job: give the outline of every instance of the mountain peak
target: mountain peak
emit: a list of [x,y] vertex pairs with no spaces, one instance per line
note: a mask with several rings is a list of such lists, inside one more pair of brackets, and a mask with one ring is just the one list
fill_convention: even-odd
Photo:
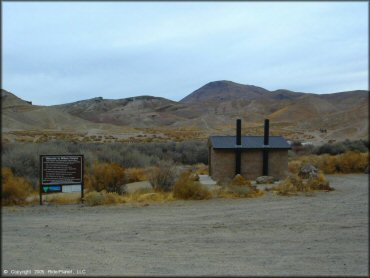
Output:
[[269,91],[263,88],[252,85],[245,85],[226,80],[216,81],[210,82],[198,89],[181,100],[179,101],[184,103],[199,102],[215,101],[224,100],[228,100],[236,98],[239,99],[253,99],[263,97],[264,94],[269,93]]

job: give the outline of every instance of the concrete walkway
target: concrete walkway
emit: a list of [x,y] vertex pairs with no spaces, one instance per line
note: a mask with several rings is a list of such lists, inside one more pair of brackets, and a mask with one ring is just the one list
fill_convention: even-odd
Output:
[[217,182],[213,180],[210,176],[206,175],[199,175],[199,182],[203,184],[204,185],[216,185],[217,183]]
[[213,180],[210,176],[206,175],[199,175],[199,182],[203,185],[207,187],[208,189],[212,189],[213,188],[218,187],[217,182]]

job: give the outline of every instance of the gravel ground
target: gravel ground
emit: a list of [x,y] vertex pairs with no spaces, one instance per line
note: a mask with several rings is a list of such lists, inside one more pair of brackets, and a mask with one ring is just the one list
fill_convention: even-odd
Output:
[[266,275],[286,276],[291,275],[368,275],[368,175],[328,175],[335,192],[319,192],[312,196],[278,196],[268,192],[264,197],[253,199],[216,199],[205,201],[177,201],[163,204],[110,206],[104,207],[87,207],[80,205],[73,205],[21,207],[8,207],[2,209],[2,274],[25,274],[16,271],[29,271],[33,275],[38,270],[49,276],[53,270],[76,275],[78,270],[90,275],[132,275],[136,276],[173,275],[197,276],[202,275],[241,275],[245,276]]

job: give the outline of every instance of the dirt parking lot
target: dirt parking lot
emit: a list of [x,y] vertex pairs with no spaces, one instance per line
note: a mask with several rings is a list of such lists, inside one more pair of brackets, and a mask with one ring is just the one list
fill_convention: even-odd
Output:
[[83,275],[123,276],[186,275],[192,276],[205,275],[241,275],[245,276],[266,275],[286,276],[291,275],[368,275],[368,175],[358,175],[327,176],[336,191],[315,193],[315,196],[278,196],[268,192],[264,197],[253,199],[216,199],[205,201],[178,201],[162,204],[151,204],[147,206],[125,205],[102,207],[87,207],[80,205],[55,205],[27,207],[7,207],[2,209],[2,275],[10,275],[16,271],[29,271],[33,275],[38,270],[49,276],[53,269],[59,274],[76,275],[78,270]]

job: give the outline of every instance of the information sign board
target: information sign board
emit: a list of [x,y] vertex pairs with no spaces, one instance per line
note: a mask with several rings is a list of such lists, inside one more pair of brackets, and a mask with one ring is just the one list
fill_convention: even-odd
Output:
[[[81,200],[83,197],[83,155],[40,155],[40,204],[42,204],[42,194],[45,193],[68,192],[81,192]],[[68,186],[69,188],[62,189]],[[72,187],[70,186],[75,185]]]
[[58,156],[41,156],[41,185],[55,185],[62,184],[60,185],[75,184],[82,184],[82,163],[83,157],[75,155],[76,156],[68,155],[60,155]]

